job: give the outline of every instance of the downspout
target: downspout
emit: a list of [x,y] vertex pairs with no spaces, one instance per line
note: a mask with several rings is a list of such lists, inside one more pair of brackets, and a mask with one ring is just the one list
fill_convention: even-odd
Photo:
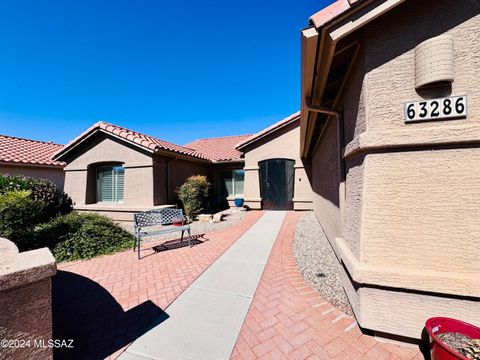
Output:
[[[339,172],[339,201],[340,215],[341,231],[343,231],[346,192],[345,189],[346,171],[345,160],[343,154],[344,140],[344,121],[342,112],[338,110],[326,107],[316,105],[312,105],[310,98],[305,98],[305,105],[308,111],[318,113],[334,116],[337,121],[338,154],[340,171]],[[343,236],[343,233],[340,235]]]

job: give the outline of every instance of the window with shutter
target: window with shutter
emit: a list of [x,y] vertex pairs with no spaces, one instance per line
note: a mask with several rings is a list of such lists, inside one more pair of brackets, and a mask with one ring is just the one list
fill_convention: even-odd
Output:
[[97,202],[118,203],[123,202],[124,198],[124,168],[121,166],[115,166],[113,167],[102,167],[97,169]]

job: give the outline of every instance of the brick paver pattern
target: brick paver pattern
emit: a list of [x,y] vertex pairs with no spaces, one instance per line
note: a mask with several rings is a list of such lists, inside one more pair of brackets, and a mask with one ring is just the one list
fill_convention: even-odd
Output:
[[87,359],[115,358],[130,343],[143,333],[150,323],[157,318],[165,315],[164,310],[171,303],[204,271],[252,225],[261,217],[262,211],[248,213],[242,221],[230,228],[207,234],[202,238],[204,242],[189,248],[189,246],[155,253],[151,248],[159,243],[147,243],[142,246],[142,260],[137,260],[137,254],[131,250],[90,260],[59,264],[57,274],[53,279],[52,287],[54,334],[55,338],[74,339],[74,349],[56,351],[55,358],[83,358]]
[[301,213],[289,211],[281,229],[247,315],[231,358],[235,360],[260,359],[330,359],[349,359],[353,360],[372,359],[416,359],[424,359],[418,348],[398,346],[389,343],[379,342],[375,339],[362,333],[354,320],[328,303],[306,283],[297,269],[293,254],[293,241],[295,225]]

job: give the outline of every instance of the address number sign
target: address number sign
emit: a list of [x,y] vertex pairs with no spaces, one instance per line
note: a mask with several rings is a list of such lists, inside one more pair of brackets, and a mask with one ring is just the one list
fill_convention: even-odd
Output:
[[404,107],[405,117],[405,122],[411,122],[428,120],[465,117],[467,114],[467,96],[456,96],[454,97],[449,97],[405,103]]

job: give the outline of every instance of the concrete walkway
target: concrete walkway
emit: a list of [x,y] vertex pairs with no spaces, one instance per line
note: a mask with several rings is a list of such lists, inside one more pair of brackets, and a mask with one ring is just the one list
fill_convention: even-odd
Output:
[[166,310],[167,317],[158,318],[150,330],[133,342],[119,358],[124,360],[135,359],[205,359],[210,360],[230,358],[256,289],[258,285],[273,246],[285,217],[285,212],[268,212],[256,223],[178,297]]

